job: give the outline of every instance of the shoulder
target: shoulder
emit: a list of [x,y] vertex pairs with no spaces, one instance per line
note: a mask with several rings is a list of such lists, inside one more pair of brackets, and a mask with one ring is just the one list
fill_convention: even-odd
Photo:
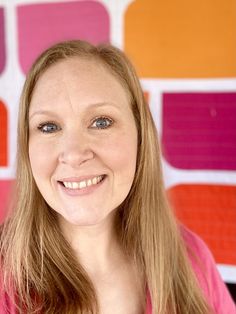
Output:
[[192,261],[192,256],[190,255],[195,255],[199,257],[201,261],[205,261],[204,265],[206,266],[209,262],[214,262],[215,264],[212,254],[206,244],[198,235],[191,231],[186,227],[182,225],[180,225],[180,232],[183,239],[189,255],[189,256]]
[[236,314],[236,308],[234,303],[218,271],[212,254],[207,246],[201,238],[195,234],[185,227],[181,225],[180,229],[182,237],[186,246],[189,258],[194,271],[198,280],[199,284],[203,291],[209,303],[214,309],[216,314]]

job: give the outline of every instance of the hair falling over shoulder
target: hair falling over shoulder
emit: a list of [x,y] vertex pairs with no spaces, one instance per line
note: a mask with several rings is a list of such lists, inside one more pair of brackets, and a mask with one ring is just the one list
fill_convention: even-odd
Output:
[[99,307],[96,293],[92,282],[86,272],[76,259],[72,249],[63,236],[58,225],[56,215],[47,205],[36,186],[31,170],[28,153],[28,112],[33,92],[39,78],[50,66],[69,58],[84,58],[96,60],[101,63],[119,80],[130,96],[130,103],[135,119],[138,135],[138,156],[136,172],[132,187],[126,199],[120,206],[117,212],[117,218],[119,222],[119,235],[124,249],[134,260],[143,278],[144,295],[142,302],[146,302],[145,286],[150,294],[153,314],[173,313],[178,314],[209,314],[210,311],[196,280],[187,257],[187,253],[174,217],[166,199],[164,188],[160,159],[160,153],[155,126],[151,114],[147,105],[135,70],[122,51],[110,45],[102,45],[94,46],[84,41],[74,40],[57,44],[47,50],[36,60],[27,76],[21,97],[18,122],[18,134],[16,188],[16,199],[12,212],[2,227],[1,238],[1,263],[3,286],[4,290],[15,303],[20,313],[72,314],[76,313],[91,314],[99,314]]

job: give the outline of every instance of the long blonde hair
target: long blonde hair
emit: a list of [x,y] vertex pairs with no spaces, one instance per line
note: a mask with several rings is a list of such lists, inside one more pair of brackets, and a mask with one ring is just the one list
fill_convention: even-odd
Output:
[[[160,154],[155,125],[148,107],[145,101],[139,81],[133,67],[122,51],[108,44],[95,46],[83,41],[76,40],[57,44],[47,50],[36,60],[27,76],[21,97],[18,126],[18,136],[16,190],[17,196],[13,211],[3,226],[1,241],[1,251],[4,288],[8,295],[14,299],[21,313],[58,313],[62,314],[87,313],[100,313],[95,289],[88,275],[76,259],[71,248],[64,238],[58,225],[55,212],[49,208],[36,186],[31,170],[28,153],[28,115],[32,94],[39,78],[50,66],[68,58],[86,58],[96,60],[104,65],[118,79],[129,94],[138,133],[138,141],[137,168],[133,184],[127,197],[117,210],[117,220],[120,239],[124,250],[130,254],[137,266],[143,279],[143,286],[149,291],[152,304],[153,314],[176,313],[207,314],[209,310],[192,270],[187,256],[187,252],[172,212],[166,199],[160,162]],[[147,293],[143,297],[145,303]]]

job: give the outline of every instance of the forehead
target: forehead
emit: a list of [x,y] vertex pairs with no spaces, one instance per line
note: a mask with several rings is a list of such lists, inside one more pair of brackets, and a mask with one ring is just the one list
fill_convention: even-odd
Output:
[[92,59],[74,57],[60,61],[50,67],[42,74],[37,82],[33,91],[30,107],[40,107],[56,99],[68,97],[77,97],[78,101],[90,102],[99,101],[107,102],[115,100],[119,102],[129,102],[129,93],[123,86],[120,81],[111,71],[111,70],[100,61],[96,59]]

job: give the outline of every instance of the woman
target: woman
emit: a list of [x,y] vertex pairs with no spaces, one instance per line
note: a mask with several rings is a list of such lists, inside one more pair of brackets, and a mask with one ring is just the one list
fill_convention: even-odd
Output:
[[109,45],[94,46],[82,41],[70,41],[57,44],[46,51],[36,60],[26,79],[21,99],[18,129],[17,200],[13,211],[3,227],[1,245],[2,267],[2,313],[55,313],[138,313],[189,313],[193,314],[214,313],[236,313],[233,303],[215,268],[211,255],[203,243],[195,235],[177,224],[167,203],[163,185],[156,131],[149,109],[145,102],[139,82],[133,67],[121,51]]

